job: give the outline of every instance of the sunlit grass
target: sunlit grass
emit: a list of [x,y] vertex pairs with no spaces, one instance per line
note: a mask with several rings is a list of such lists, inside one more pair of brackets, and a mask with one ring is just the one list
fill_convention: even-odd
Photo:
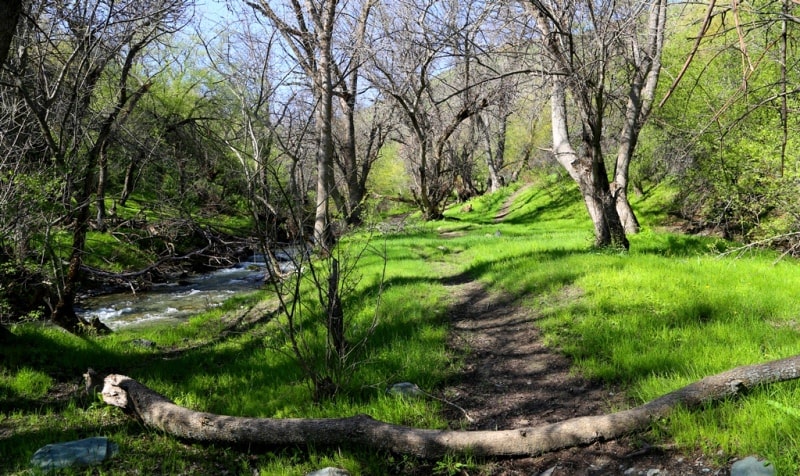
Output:
[[[388,385],[407,380],[434,394],[457,370],[457,357],[446,352],[448,294],[444,283],[458,276],[475,279],[533,309],[546,342],[574,358],[576,372],[623,388],[633,406],[702,378],[741,365],[772,360],[800,353],[800,265],[788,258],[775,264],[776,254],[765,252],[720,257],[719,252],[736,246],[718,238],[689,236],[656,231],[666,218],[670,192],[667,186],[635,201],[644,232],[632,237],[630,253],[596,251],[592,246],[592,228],[579,195],[572,184],[550,176],[521,191],[502,223],[493,219],[514,190],[474,199],[471,212],[454,205],[444,220],[430,223],[408,222],[404,231],[355,235],[348,241],[370,240],[371,250],[363,255],[355,273],[357,285],[345,301],[351,336],[363,336],[376,313],[379,291],[378,324],[367,345],[353,357],[353,374],[346,388],[333,399],[314,403],[309,384],[284,344],[280,314],[240,333],[217,338],[231,317],[275,295],[265,292],[244,297],[173,327],[147,327],[84,340],[53,329],[24,324],[13,329],[18,343],[1,349],[0,400],[5,425],[14,435],[0,441],[0,471],[22,472],[34,448],[53,441],[102,434],[118,439],[129,455],[103,465],[104,474],[125,474],[131,471],[172,473],[227,472],[235,474],[300,474],[329,465],[343,467],[355,474],[396,474],[422,463],[406,458],[351,448],[329,449],[224,448],[180,442],[132,423],[117,411],[96,402],[73,402],[65,408],[37,408],[37,403],[56,383],[76,378],[89,366],[126,373],[187,407],[224,414],[261,417],[341,417],[365,413],[384,421],[428,428],[444,428],[440,401],[399,399],[385,393]],[[780,475],[800,472],[800,384],[791,382],[770,386],[696,410],[680,410],[655,424],[649,437],[673,442],[688,451],[700,448],[723,464],[730,458],[756,454],[774,461]],[[468,463],[457,458],[430,465],[444,470]],[[130,344],[135,338],[156,341],[156,350]],[[387,260],[385,280],[380,286],[384,255]]]
[[[502,224],[493,227],[502,231],[495,239],[474,235],[469,247],[469,272],[491,285],[521,298],[535,310],[547,341],[572,357],[582,374],[626,387],[632,405],[646,401],[708,376],[737,366],[783,358],[800,352],[798,317],[800,313],[800,269],[794,259],[776,262],[776,253],[762,252],[722,256],[718,253],[737,246],[721,239],[653,232],[663,218],[670,191],[665,190],[653,197],[659,206],[638,200],[644,232],[631,238],[630,253],[610,253],[593,251],[585,233],[591,224],[583,221],[576,203],[554,211],[539,202],[558,198],[558,193],[530,190],[520,197],[517,214],[533,214],[545,222],[526,224],[505,231]],[[690,451],[698,447],[723,464],[730,458],[757,454],[774,461],[780,474],[796,474],[800,469],[800,453],[788,442],[800,440],[796,419],[800,413],[798,402],[799,384],[792,382],[773,386],[699,410],[682,410],[656,427],[663,438],[670,438]],[[784,402],[784,411],[776,410],[775,401]]]

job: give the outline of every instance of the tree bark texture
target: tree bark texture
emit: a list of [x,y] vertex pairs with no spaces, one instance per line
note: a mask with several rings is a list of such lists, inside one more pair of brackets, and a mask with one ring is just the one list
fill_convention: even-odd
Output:
[[22,0],[1,0],[0,5],[6,14],[0,16],[0,67],[4,64],[13,39],[14,37],[19,17],[22,11]]
[[421,429],[381,422],[364,415],[334,419],[282,419],[233,417],[194,411],[181,407],[129,377],[112,374],[105,378],[102,395],[105,402],[123,409],[152,428],[195,441],[235,444],[298,445],[331,446],[344,445],[370,448],[426,458],[439,458],[448,453],[468,453],[478,456],[516,456],[535,455],[568,447],[591,444],[647,429],[654,420],[665,417],[678,406],[695,407],[703,403],[735,395],[759,385],[800,378],[800,355],[780,360],[740,367],[703,379],[637,407],[605,415],[579,417],[542,426],[498,431],[465,431]]
[[566,87],[562,79],[554,77],[551,96],[551,124],[553,140],[553,149],[556,159],[578,185],[595,229],[595,246],[600,247],[614,247],[628,249],[629,243],[625,235],[625,230],[616,209],[616,200],[612,195],[601,152],[591,153],[597,147],[589,141],[584,145],[586,150],[580,157],[570,142],[567,124]]
[[627,233],[639,233],[640,226],[628,199],[629,170],[640,133],[650,113],[654,99],[661,68],[661,59],[664,41],[667,4],[667,0],[655,0],[651,2],[647,30],[647,38],[644,45],[640,47],[637,40],[631,44],[636,53],[633,57],[635,69],[631,80],[623,125],[620,134],[612,191],[615,195],[617,211]]

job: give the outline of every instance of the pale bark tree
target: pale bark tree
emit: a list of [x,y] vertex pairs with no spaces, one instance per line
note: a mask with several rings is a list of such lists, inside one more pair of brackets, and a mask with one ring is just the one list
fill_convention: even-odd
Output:
[[318,3],[293,1],[279,9],[264,0],[257,2],[247,2],[250,6],[268,18],[280,33],[292,57],[308,80],[315,101],[314,122],[317,143],[316,160],[317,177],[314,234],[315,244],[327,252],[334,239],[331,227],[331,194],[334,184],[333,166],[334,148],[333,130],[332,126],[335,94],[334,75],[335,62],[333,46],[333,40],[340,4],[339,0],[324,0]]
[[639,233],[639,224],[628,198],[628,181],[630,165],[641,130],[650,114],[661,69],[661,58],[664,42],[667,4],[667,0],[655,0],[649,6],[648,19],[641,38],[634,29],[626,38],[626,67],[629,71],[628,83],[629,87],[622,128],[619,136],[616,163],[611,190],[616,198],[616,205],[619,216],[627,233]]
[[[337,180],[335,189],[337,205],[344,213],[344,219],[348,224],[356,225],[362,222],[363,201],[367,193],[367,179],[388,134],[391,129],[390,118],[382,109],[370,106],[371,112],[360,104],[359,98],[364,95],[363,68],[368,58],[369,48],[367,44],[371,15],[379,0],[360,0],[343,12],[341,33],[335,38],[335,47],[338,59],[334,64],[335,92],[338,104],[338,113],[337,123],[341,124],[334,133],[335,143],[335,165],[342,180]],[[380,98],[373,98],[373,106]]]
[[[551,97],[551,116],[553,136],[553,151],[557,160],[577,183],[595,228],[595,244],[599,247],[628,247],[625,224],[632,231],[636,231],[635,217],[627,201],[627,172],[640,130],[649,112],[658,76],[666,13],[666,0],[652,0],[645,2],[563,2],[559,0],[529,0],[522,3],[535,20],[538,37],[550,63]],[[626,90],[628,98],[622,132],[618,136],[619,144],[614,185],[609,180],[604,157],[603,144],[608,135],[606,123],[614,105],[613,94]],[[568,128],[568,100],[576,107],[581,129],[579,144],[574,144]],[[620,219],[617,202],[626,202],[619,206],[627,222]],[[630,74],[626,74],[618,68],[630,68]]]

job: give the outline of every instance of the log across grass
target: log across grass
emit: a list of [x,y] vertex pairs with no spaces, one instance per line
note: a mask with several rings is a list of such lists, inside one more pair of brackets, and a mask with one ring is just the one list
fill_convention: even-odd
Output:
[[245,418],[198,412],[180,406],[129,377],[114,374],[105,377],[102,397],[106,403],[121,408],[149,427],[186,439],[214,443],[270,445],[295,445],[336,447],[345,446],[367,448],[435,460],[454,453],[479,456],[527,456],[616,438],[620,436],[647,430],[654,421],[666,417],[678,407],[694,408],[706,403],[736,395],[742,391],[767,384],[800,378],[800,355],[762,364],[741,367],[706,378],[637,407],[605,415],[579,417],[536,427],[490,431],[465,431],[421,429],[381,422],[365,415],[335,419],[301,419]]

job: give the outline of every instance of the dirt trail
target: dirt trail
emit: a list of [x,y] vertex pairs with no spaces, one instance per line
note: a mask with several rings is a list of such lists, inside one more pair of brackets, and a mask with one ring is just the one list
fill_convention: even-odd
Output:
[[[442,396],[464,410],[471,421],[456,407],[450,407],[446,412],[453,428],[476,429],[508,429],[554,422],[578,416],[601,414],[626,406],[624,398],[617,390],[571,373],[571,360],[542,343],[541,334],[536,325],[537,312],[501,294],[488,292],[481,284],[466,277],[445,279],[452,301],[449,313],[452,329],[449,344],[453,352],[464,359],[462,373],[443,390]],[[648,435],[635,435],[623,439],[526,458],[502,460],[491,464],[486,470],[493,475],[545,475],[549,476],[576,475],[728,475],[727,469],[717,468],[701,456],[680,454],[671,448],[647,443]],[[515,196],[511,196],[495,220],[500,222],[508,212]],[[576,298],[573,290],[565,292],[564,299]]]
[[501,222],[509,215],[512,210],[513,205],[518,196],[527,190],[527,189],[533,185],[527,184],[529,185],[524,185],[514,192],[509,196],[501,207],[496,214],[494,218],[494,222],[497,223]]

